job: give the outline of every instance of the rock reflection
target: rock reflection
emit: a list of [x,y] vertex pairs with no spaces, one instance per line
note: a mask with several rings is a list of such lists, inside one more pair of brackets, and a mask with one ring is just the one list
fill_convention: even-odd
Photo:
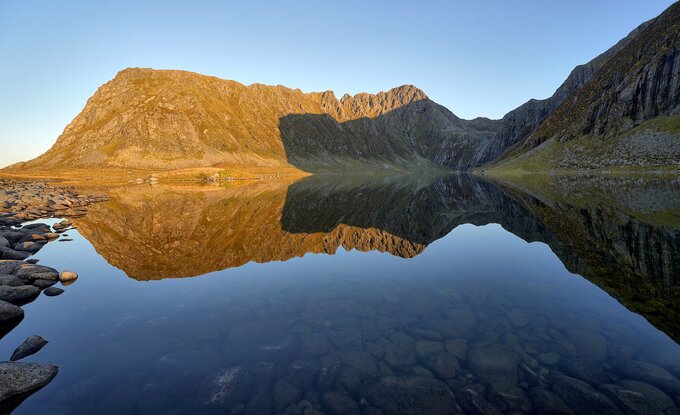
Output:
[[463,223],[481,225],[497,223],[526,241],[539,241],[548,244],[570,271],[582,275],[612,295],[630,309],[641,314],[676,340],[680,338],[679,306],[676,301],[680,288],[680,241],[680,186],[677,181],[648,178],[623,179],[571,178],[492,182],[465,175],[451,175],[437,178],[394,177],[384,178],[313,176],[294,183],[270,182],[236,186],[229,188],[209,187],[149,186],[127,187],[110,191],[111,201],[93,206],[87,216],[77,221],[81,232],[107,261],[135,279],[146,280],[195,276],[252,262],[282,261],[309,253],[334,254],[339,247],[364,251],[375,250],[406,258],[417,256],[429,245]]

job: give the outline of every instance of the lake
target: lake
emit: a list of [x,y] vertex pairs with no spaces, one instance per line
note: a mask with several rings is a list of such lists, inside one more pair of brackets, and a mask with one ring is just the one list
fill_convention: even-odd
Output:
[[58,364],[58,376],[14,410],[18,414],[154,414],[217,413],[249,414],[596,413],[678,413],[680,398],[680,179],[651,176],[563,176],[494,180],[462,175],[438,177],[357,177],[315,176],[292,182],[286,179],[231,183],[222,187],[184,184],[135,185],[106,189],[111,200],[91,205],[84,217],[71,220],[78,228],[68,232],[71,243],[48,243],[36,256],[43,265],[76,271],[81,277],[59,297],[41,297],[23,307],[27,317],[0,342],[0,355],[7,356],[29,335],[38,334],[50,341],[40,352],[23,360]]

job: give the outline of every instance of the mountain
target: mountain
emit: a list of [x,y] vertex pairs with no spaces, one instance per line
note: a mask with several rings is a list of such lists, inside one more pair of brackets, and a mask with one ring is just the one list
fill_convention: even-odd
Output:
[[169,169],[221,165],[292,165],[307,171],[335,170],[356,167],[364,169],[407,169],[430,167],[440,164],[437,143],[459,137],[474,138],[492,135],[487,130],[493,124],[461,120],[445,108],[433,102],[420,89],[407,85],[376,94],[345,95],[338,100],[332,92],[308,93],[286,87],[255,84],[248,86],[235,82],[183,71],[133,68],[121,71],[90,98],[82,112],[67,126],[53,147],[37,159],[18,165],[14,169],[47,169],[65,166]]
[[[519,109],[505,116],[501,135],[510,134],[508,141],[498,140],[508,145],[499,158],[498,165],[533,170],[561,169],[565,170],[622,167],[664,168],[669,166],[677,169],[680,159],[680,3],[675,3],[657,18],[643,24],[615,46],[584,67],[578,67],[563,86],[546,102],[536,104],[541,115],[533,120],[528,116],[516,115],[533,112]],[[504,122],[510,118],[519,118],[520,129],[512,129]],[[533,122],[542,117],[541,123]],[[511,133],[521,130],[520,134]]]
[[282,86],[250,85],[184,71],[131,68],[119,72],[116,77],[98,89],[78,116],[67,126],[53,147],[37,159],[9,167],[12,172],[54,171],[65,168],[131,168],[169,170],[198,167],[263,166],[294,168],[310,172],[400,171],[494,169],[545,171],[620,168],[679,168],[680,151],[680,3],[675,3],[658,17],[644,23],[617,44],[586,64],[577,66],[551,97],[541,100],[531,100],[497,120],[484,119],[462,120],[410,84],[375,94],[344,95],[338,100],[332,91],[307,93]]

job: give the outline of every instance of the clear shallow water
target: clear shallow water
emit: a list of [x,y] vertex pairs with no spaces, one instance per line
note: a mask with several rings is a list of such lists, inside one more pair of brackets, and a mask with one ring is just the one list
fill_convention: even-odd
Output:
[[[54,381],[23,403],[15,413],[315,413],[407,413],[456,413],[478,407],[486,412],[534,412],[566,406],[579,413],[616,413],[634,404],[653,412],[680,404],[680,348],[676,342],[677,298],[677,183],[584,181],[554,183],[541,194],[536,186],[521,191],[460,176],[426,183],[385,180],[369,183],[314,179],[288,185],[263,185],[219,190],[138,187],[111,191],[112,201],[95,206],[88,217],[75,221],[81,232],[68,231],[74,242],[48,244],[37,256],[44,265],[77,271],[81,277],[58,298],[41,297],[25,307],[26,319],[0,342],[0,354],[7,355],[28,335],[39,334],[51,342],[27,361],[57,363],[61,369]],[[663,197],[653,202],[641,189]]]

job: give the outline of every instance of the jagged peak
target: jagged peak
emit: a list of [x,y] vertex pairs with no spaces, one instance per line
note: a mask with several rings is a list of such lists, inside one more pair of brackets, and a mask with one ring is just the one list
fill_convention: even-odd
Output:
[[427,95],[422,90],[415,86],[411,84],[405,84],[388,90],[386,94],[390,95],[391,94],[400,96],[411,97],[415,100],[425,99],[429,99]]

